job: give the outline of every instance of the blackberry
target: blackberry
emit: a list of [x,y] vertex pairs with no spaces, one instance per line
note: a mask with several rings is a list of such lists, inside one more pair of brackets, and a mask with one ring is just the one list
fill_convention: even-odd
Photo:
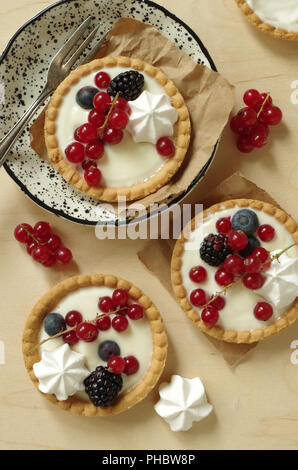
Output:
[[114,374],[110,372],[107,367],[99,366],[84,380],[85,390],[89,397],[92,403],[97,407],[108,407],[114,403],[121,389],[123,384],[123,380],[121,374]]
[[232,254],[232,250],[228,245],[228,235],[220,233],[218,234],[214,234],[210,233],[209,235],[205,237],[201,245],[200,249],[200,253],[201,259],[205,261],[209,265],[214,266],[218,266],[223,263],[226,257],[230,254]]
[[132,101],[136,99],[141,93],[144,85],[144,76],[138,72],[134,70],[129,70],[121,73],[111,80],[110,84],[106,92],[113,97],[119,92],[119,96],[124,98],[128,101]]

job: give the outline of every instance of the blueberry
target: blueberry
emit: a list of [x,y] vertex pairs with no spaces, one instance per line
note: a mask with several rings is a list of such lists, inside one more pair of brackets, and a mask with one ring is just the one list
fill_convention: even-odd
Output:
[[50,313],[45,317],[44,324],[44,329],[46,333],[50,336],[52,336],[60,332],[61,331],[66,329],[66,323],[64,318],[61,314],[57,313]]
[[233,215],[233,216],[231,220],[233,230],[240,230],[247,234],[248,235],[253,235],[256,231],[259,226],[259,223],[258,218],[255,212],[249,209],[243,209],[238,211]]
[[243,250],[239,251],[240,256],[244,258],[245,258],[250,255],[251,255],[255,248],[259,247],[260,245],[260,240],[253,236],[249,236],[248,239],[248,243],[246,247]]
[[91,86],[85,86],[78,91],[76,95],[76,101],[78,105],[85,109],[92,109],[93,107],[93,100],[94,96],[100,91],[96,88]]
[[119,345],[115,342],[111,340],[106,340],[101,343],[98,348],[98,354],[100,358],[104,361],[108,361],[110,357],[115,356],[119,356],[120,354],[120,349]]

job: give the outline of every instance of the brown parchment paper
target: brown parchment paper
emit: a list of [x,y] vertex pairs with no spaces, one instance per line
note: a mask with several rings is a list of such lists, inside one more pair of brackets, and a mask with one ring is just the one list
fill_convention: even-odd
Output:
[[[256,199],[271,203],[278,207],[278,205],[270,195],[237,172],[224,180],[215,188],[201,201],[205,209],[216,203],[231,199],[239,198]],[[139,259],[159,280],[168,291],[174,296],[171,284],[170,268],[171,258],[175,240],[168,240],[159,239],[148,241],[143,250],[138,253]],[[227,363],[232,366],[236,365],[251,349],[255,348],[258,343],[246,344],[237,344],[225,342],[212,337],[202,332],[213,345],[216,349],[220,351]],[[181,309],[181,315],[185,314]]]
[[[94,58],[98,58],[108,55],[121,55],[139,58],[159,68],[173,81],[183,96],[190,113],[191,123],[191,142],[183,165],[170,182],[155,193],[138,201],[147,207],[151,204],[169,200],[185,191],[210,157],[214,147],[227,121],[234,102],[234,96],[233,87],[218,73],[211,70],[207,67],[198,64],[166,38],[153,26],[128,18],[120,18],[111,30],[106,41],[95,54]],[[31,127],[31,145],[35,152],[43,158],[47,158],[43,132],[44,122],[44,110]]]

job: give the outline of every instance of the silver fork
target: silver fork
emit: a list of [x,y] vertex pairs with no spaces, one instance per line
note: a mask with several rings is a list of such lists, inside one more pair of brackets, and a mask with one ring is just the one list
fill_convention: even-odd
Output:
[[[20,119],[0,142],[0,168],[5,161],[10,150],[36,111],[45,101],[57,87],[66,77],[71,71],[71,69],[91,42],[95,35],[99,26],[96,26],[78,48],[73,52],[77,44],[90,24],[92,18],[90,15],[74,32],[64,45],[56,54],[51,61],[48,71],[46,84],[40,95],[32,104]],[[81,65],[91,60],[99,46],[105,40],[106,34],[77,65]]]

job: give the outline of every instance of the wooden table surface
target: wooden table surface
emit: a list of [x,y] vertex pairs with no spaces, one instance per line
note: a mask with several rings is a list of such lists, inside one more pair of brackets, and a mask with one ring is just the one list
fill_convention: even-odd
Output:
[[[1,196],[0,201],[1,310],[0,323],[0,339],[5,348],[5,363],[0,365],[0,449],[217,449],[259,449],[298,448],[298,364],[291,362],[291,343],[298,338],[298,323],[279,335],[258,345],[234,370],[227,365],[220,354],[184,315],[169,294],[139,261],[136,253],[144,245],[145,241],[115,240],[98,241],[92,228],[76,225],[47,213],[28,199],[2,169],[0,173]],[[158,396],[156,389],[140,404],[125,414],[107,419],[91,419],[73,416],[56,408],[36,392],[24,368],[21,351],[21,336],[26,316],[37,299],[54,284],[71,275],[89,272],[108,272],[120,275],[134,282],[149,295],[159,308],[164,317],[169,336],[169,356],[163,379],[167,380],[174,372],[187,377],[200,376],[206,387],[208,397],[214,408],[214,413],[185,433],[173,433],[155,412],[152,407]],[[246,156],[238,154],[229,128],[225,129],[215,161],[203,182],[192,195],[191,200],[199,202],[201,195],[226,176],[238,168],[248,178],[269,192],[282,207],[297,219],[298,176],[297,159],[298,134],[298,105],[291,102],[291,83],[298,78],[297,55],[297,43],[282,42],[263,34],[247,23],[233,0],[159,0],[160,4],[167,8],[189,25],[200,37],[212,56],[220,73],[235,86],[236,110],[242,106],[242,93],[251,87],[270,92],[284,113],[283,123],[273,130],[268,145],[263,149]],[[32,223],[47,219],[73,251],[76,262],[66,269],[46,269],[30,260],[24,249],[15,242],[12,235],[14,227],[23,220]],[[11,0],[0,4],[1,29],[0,50],[3,50],[11,36],[26,21],[53,2],[48,0]]]

